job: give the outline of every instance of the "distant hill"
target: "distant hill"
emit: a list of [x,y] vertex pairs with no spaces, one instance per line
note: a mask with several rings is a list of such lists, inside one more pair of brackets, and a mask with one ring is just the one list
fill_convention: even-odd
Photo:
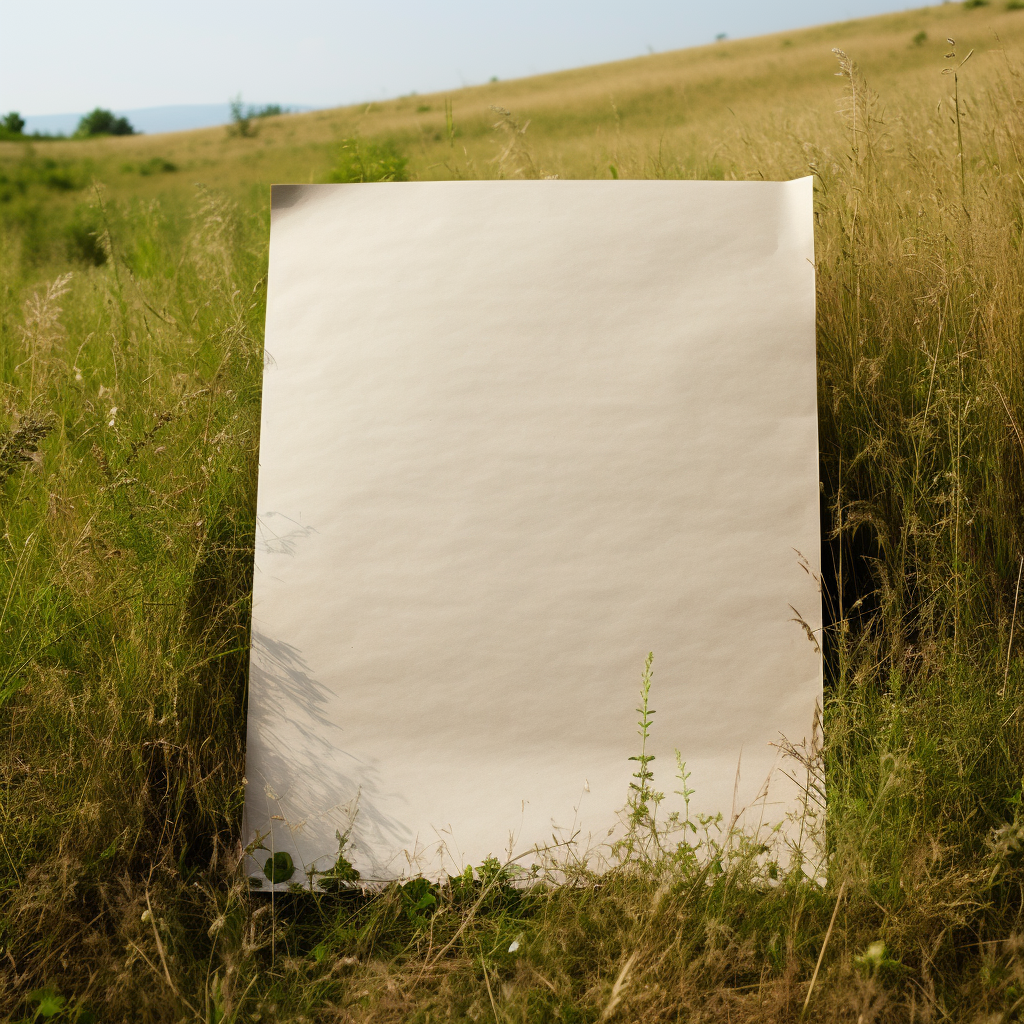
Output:
[[[227,102],[215,104],[176,105],[113,111],[117,116],[126,116],[137,131],[147,134],[182,131],[226,124],[231,121],[230,106]],[[24,115],[26,133],[71,134],[77,127],[83,113],[37,115]],[[302,105],[281,104],[293,112],[311,111],[313,107]]]

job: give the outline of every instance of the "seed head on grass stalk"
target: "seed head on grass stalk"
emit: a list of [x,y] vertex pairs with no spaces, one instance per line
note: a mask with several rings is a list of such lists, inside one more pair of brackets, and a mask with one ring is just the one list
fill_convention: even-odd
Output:
[[51,358],[67,335],[61,320],[62,306],[60,301],[70,290],[73,274],[69,271],[59,276],[47,285],[43,291],[36,291],[25,301],[23,309],[24,323],[20,329],[29,367],[29,378],[27,386],[27,401],[30,407],[40,391],[44,389],[52,365]]
[[[974,52],[973,48],[960,62],[943,70],[943,75],[952,74],[954,82],[954,96],[955,116],[960,172],[960,180],[961,196],[966,214],[966,169],[961,120],[961,104],[959,90],[958,75],[959,71],[970,58]],[[951,38],[946,38],[951,50],[944,55],[947,60],[956,60],[955,40]]]

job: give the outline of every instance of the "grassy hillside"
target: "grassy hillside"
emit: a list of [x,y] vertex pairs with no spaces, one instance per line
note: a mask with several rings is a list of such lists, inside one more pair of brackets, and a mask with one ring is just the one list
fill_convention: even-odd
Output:
[[[959,41],[962,56],[974,48],[966,77],[987,77],[1024,44],[1024,11],[1006,10],[1002,2],[967,11],[959,3],[807,30],[654,55],[606,65],[430,95],[262,120],[255,138],[230,137],[222,127],[164,135],[39,144],[35,152],[55,159],[88,162],[88,170],[122,197],[190,196],[195,183],[240,192],[247,186],[323,180],[335,163],[338,140],[351,137],[393,140],[409,160],[408,175],[415,179],[510,176],[518,172],[567,177],[608,177],[613,164],[621,175],[699,173],[738,178],[753,173],[745,138],[749,132],[775,141],[821,134],[823,114],[834,109],[843,91],[830,48],[839,47],[854,55],[865,76],[889,108],[932,109],[946,90],[940,76],[949,36]],[[513,153],[501,165],[506,135],[491,128],[499,118],[493,106],[507,108],[520,125],[530,123],[522,140],[534,165],[520,167]],[[0,142],[0,162],[20,160],[22,145]],[[448,143],[445,101],[452,103],[455,127],[454,146]],[[176,173],[160,173],[153,160],[173,162]]]
[[[145,198],[188,193],[196,180],[220,189],[272,182],[322,180],[334,163],[337,140],[352,136],[394,139],[409,159],[412,178],[497,177],[503,145],[491,126],[498,120],[492,106],[502,106],[528,128],[524,137],[538,172],[566,177],[608,177],[611,163],[623,174],[679,171],[710,163],[715,174],[750,174],[741,142],[743,129],[788,134],[812,125],[817,133],[821,114],[834,107],[843,90],[830,49],[837,46],[854,55],[868,82],[885,97],[887,105],[936,103],[944,88],[940,78],[949,36],[962,45],[962,56],[974,47],[968,75],[984,76],[1024,43],[1024,13],[999,3],[970,10],[951,4],[782,35],[732,41],[538,77],[261,121],[255,138],[230,138],[222,128],[151,136],[47,143],[36,149],[56,159],[89,160],[92,171],[121,195]],[[176,175],[139,175],[137,169],[155,158],[172,162],[179,169]],[[456,130],[454,147],[447,140],[444,100],[453,103]],[[0,143],[0,161],[18,160],[21,148],[17,143]]]
[[[1024,11],[950,6],[388,103],[265,120],[252,138],[215,129],[166,136],[0,145],[0,1018],[81,1021],[784,1021],[809,1020],[1018,1020],[1024,1010],[1024,600],[1019,593],[1024,551]],[[727,828],[695,834],[659,830],[634,799],[632,836],[615,871],[596,879],[576,865],[570,886],[514,886],[496,861],[444,886],[275,896],[250,892],[238,874],[246,681],[269,182],[321,180],[363,167],[425,178],[538,176],[780,178],[816,174],[819,385],[827,671],[824,750],[807,752],[807,824],[830,854],[826,885],[772,863]],[[820,831],[820,781],[828,787],[827,829]],[[622,765],[624,807],[633,765]]]

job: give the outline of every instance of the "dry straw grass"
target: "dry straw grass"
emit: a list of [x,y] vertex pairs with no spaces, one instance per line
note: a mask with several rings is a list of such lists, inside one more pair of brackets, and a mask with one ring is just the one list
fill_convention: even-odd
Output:
[[[172,1021],[790,1021],[1016,1020],[1024,1008],[1024,818],[1020,569],[1024,545],[1024,79],[1015,58],[991,42],[990,27],[1012,36],[1015,12],[952,6],[851,27],[651,59],[599,73],[485,87],[456,101],[452,133],[433,98],[268,125],[257,139],[114,140],[49,151],[109,179],[108,193],[51,189],[42,163],[16,163],[26,188],[7,204],[0,263],[0,1015],[13,1019]],[[265,897],[245,891],[237,870],[266,233],[265,194],[246,191],[262,172],[300,180],[328,173],[331,124],[342,134],[386,138],[409,153],[409,176],[540,175],[782,177],[816,174],[819,391],[828,620],[824,768],[829,793],[826,886],[768,864],[757,848],[712,830],[703,846],[639,842],[601,879],[577,869],[569,886],[512,887],[494,863],[423,900],[420,890]],[[198,197],[180,176],[132,178],[119,162],[149,146],[188,166],[188,148],[217,158]],[[685,106],[708,110],[689,125],[671,120]],[[435,117],[437,139],[409,126]],[[776,74],[776,93],[750,91]]]

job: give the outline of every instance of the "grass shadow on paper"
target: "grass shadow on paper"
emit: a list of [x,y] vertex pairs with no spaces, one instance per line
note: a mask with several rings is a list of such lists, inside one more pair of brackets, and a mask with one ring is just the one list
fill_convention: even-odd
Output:
[[[251,665],[247,763],[246,844],[258,833],[271,853],[286,850],[297,864],[296,881],[315,867],[326,871],[338,856],[338,832],[348,837],[348,850],[365,878],[388,877],[388,865],[377,863],[371,856],[372,849],[407,847],[414,837],[401,824],[378,809],[379,774],[374,767],[346,752],[345,728],[330,711],[333,693],[311,675],[308,666],[297,648],[254,631]],[[302,816],[291,810],[293,802],[305,809]]]

